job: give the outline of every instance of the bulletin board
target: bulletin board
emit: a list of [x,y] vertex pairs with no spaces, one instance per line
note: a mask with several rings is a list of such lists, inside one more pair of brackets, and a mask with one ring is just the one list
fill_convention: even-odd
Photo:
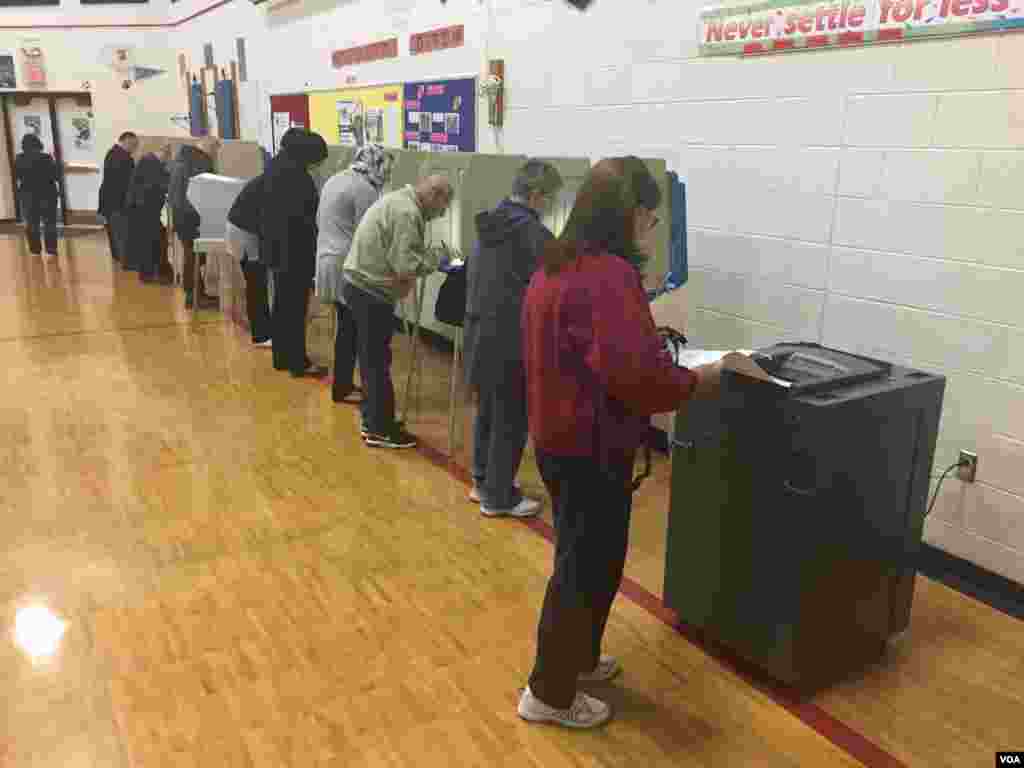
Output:
[[476,78],[465,78],[406,84],[404,88],[404,148],[432,152],[476,152]]
[[402,85],[390,85],[386,86],[348,89],[310,94],[310,114],[311,130],[321,135],[328,144],[354,147],[369,143],[377,143],[394,148],[402,148]]

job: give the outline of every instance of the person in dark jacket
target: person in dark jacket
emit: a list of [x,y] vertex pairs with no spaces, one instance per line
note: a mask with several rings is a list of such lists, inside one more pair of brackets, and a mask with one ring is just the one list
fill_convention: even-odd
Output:
[[41,234],[41,223],[45,238],[46,252],[51,255],[56,255],[58,246],[57,218],[58,176],[56,164],[52,156],[44,152],[43,142],[35,134],[27,134],[22,141],[22,153],[17,156],[15,164],[19,199],[22,215],[25,220],[30,253],[40,256],[42,251]]
[[191,179],[201,174],[214,172],[216,154],[219,148],[219,141],[215,138],[207,137],[199,141],[198,146],[182,145],[171,173],[168,197],[173,217],[173,227],[183,249],[182,281],[187,309],[196,306],[202,309],[218,307],[218,300],[205,294],[201,279],[199,285],[195,286],[195,259],[194,242],[199,236],[200,216],[187,197],[188,184]]
[[265,173],[260,219],[261,227],[261,258],[264,264],[274,272],[273,340],[273,362],[276,370],[289,370],[294,377],[310,376],[323,377],[327,370],[313,364],[306,352],[306,323],[309,302],[316,270],[318,193],[311,171],[328,157],[326,143],[320,135],[301,128],[292,128],[282,136],[280,153],[271,161]]
[[262,174],[247,182],[231,207],[227,219],[226,238],[235,257],[239,259],[246,283],[246,305],[253,345],[265,348],[272,347],[272,329],[268,299],[268,280],[267,269],[260,259],[260,218],[262,211],[265,178]]
[[167,248],[167,232],[161,221],[161,214],[166,200],[170,176],[167,165],[170,159],[170,145],[164,145],[156,152],[147,154],[141,158],[133,174],[127,201],[130,235],[127,241],[130,245],[129,252],[125,258],[125,268],[138,270],[141,282],[150,283],[159,282],[166,285],[173,283],[173,278],[166,270],[162,270]]
[[541,509],[539,501],[524,497],[514,484],[528,436],[525,376],[522,354],[521,321],[523,297],[545,245],[554,237],[540,219],[563,184],[557,170],[548,163],[531,159],[516,176],[512,196],[493,210],[476,215],[478,242],[476,253],[467,262],[467,297],[464,338],[465,377],[468,384],[479,396],[474,432],[473,489],[469,498],[480,503],[484,516],[533,516]]
[[127,237],[126,212],[128,191],[135,166],[134,157],[139,145],[138,137],[132,131],[120,134],[118,141],[108,152],[104,160],[103,177],[99,194],[99,207],[98,212],[106,221],[106,226],[112,257],[117,262],[123,264]]
[[533,722],[549,722],[573,728],[591,728],[606,722],[611,716],[609,705],[576,689],[579,684],[608,681],[621,670],[616,658],[600,654],[605,626],[622,577],[626,557],[631,508],[633,461],[655,413],[676,410],[694,396],[712,396],[717,392],[722,363],[690,370],[675,366],[656,330],[635,258],[642,262],[660,198],[659,187],[641,160],[629,157],[604,160],[590,169],[561,238],[550,243],[525,295],[523,328],[529,422],[541,475],[552,498],[556,538],[555,559],[539,621],[535,667],[517,708],[521,718]]

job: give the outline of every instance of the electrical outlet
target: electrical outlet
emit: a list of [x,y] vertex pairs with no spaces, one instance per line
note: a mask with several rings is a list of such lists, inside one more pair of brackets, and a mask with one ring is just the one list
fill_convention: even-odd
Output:
[[961,450],[959,456],[959,461],[961,465],[958,469],[958,476],[960,480],[969,483],[973,483],[976,477],[978,461],[977,453],[965,450]]

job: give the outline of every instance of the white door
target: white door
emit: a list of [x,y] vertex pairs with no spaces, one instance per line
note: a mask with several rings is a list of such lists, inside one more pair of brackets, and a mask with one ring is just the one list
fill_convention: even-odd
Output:
[[57,99],[56,107],[58,127],[65,170],[65,182],[68,211],[92,213],[97,210],[102,168],[98,167],[94,116],[91,105],[83,105],[73,97],[62,97]]

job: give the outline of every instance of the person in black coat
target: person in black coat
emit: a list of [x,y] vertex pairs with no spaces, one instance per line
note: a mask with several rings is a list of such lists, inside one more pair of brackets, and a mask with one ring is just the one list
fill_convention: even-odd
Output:
[[235,257],[239,259],[246,283],[246,307],[253,344],[263,348],[272,347],[272,330],[268,298],[268,281],[267,268],[260,260],[260,220],[264,190],[264,173],[247,182],[235,200],[227,216],[226,238]]
[[194,242],[200,234],[200,215],[186,197],[190,179],[204,173],[213,173],[215,168],[215,157],[220,145],[216,138],[207,137],[199,141],[198,146],[182,145],[172,170],[168,196],[173,218],[173,226],[183,249],[182,281],[185,294],[186,308],[192,308],[194,304],[201,309],[215,309],[220,303],[214,298],[206,295],[201,281],[198,287],[198,296],[195,296],[195,258]]
[[491,517],[504,516],[528,517],[539,512],[540,502],[525,497],[514,484],[528,436],[525,371],[522,348],[521,325],[523,298],[544,247],[554,237],[541,221],[541,215],[550,205],[564,182],[555,168],[543,161],[531,160],[520,169],[515,181],[512,196],[493,210],[477,214],[478,246],[466,265],[467,294],[464,327],[464,360],[466,381],[480,396],[474,431],[473,480],[472,500],[480,502],[483,515]]
[[282,136],[280,153],[271,161],[265,173],[261,210],[261,260],[274,274],[273,339],[273,359],[275,370],[288,370],[295,376],[324,376],[325,368],[313,365],[306,352],[306,317],[316,269],[318,192],[310,171],[327,159],[327,143],[317,134],[304,129],[292,128]]
[[30,252],[34,255],[41,255],[40,223],[44,232],[47,254],[56,255],[58,246],[57,219],[58,175],[56,164],[52,156],[43,151],[44,147],[40,139],[35,134],[27,134],[22,141],[22,153],[17,156],[15,165],[19,200],[23,217],[26,223]]
[[147,153],[139,162],[133,174],[127,201],[130,233],[127,241],[130,246],[124,267],[138,270],[141,282],[160,282],[167,285],[173,282],[173,277],[165,271],[161,274],[161,267],[166,253],[167,233],[161,221],[161,214],[166,200],[169,182],[168,162],[170,158],[170,145],[164,145],[155,153]]
[[103,177],[99,194],[99,214],[106,219],[106,227],[112,256],[115,261],[123,264],[127,237],[126,215],[127,197],[130,184],[135,165],[133,157],[138,148],[139,142],[138,137],[133,132],[124,132],[119,138],[118,143],[108,151],[104,162]]

